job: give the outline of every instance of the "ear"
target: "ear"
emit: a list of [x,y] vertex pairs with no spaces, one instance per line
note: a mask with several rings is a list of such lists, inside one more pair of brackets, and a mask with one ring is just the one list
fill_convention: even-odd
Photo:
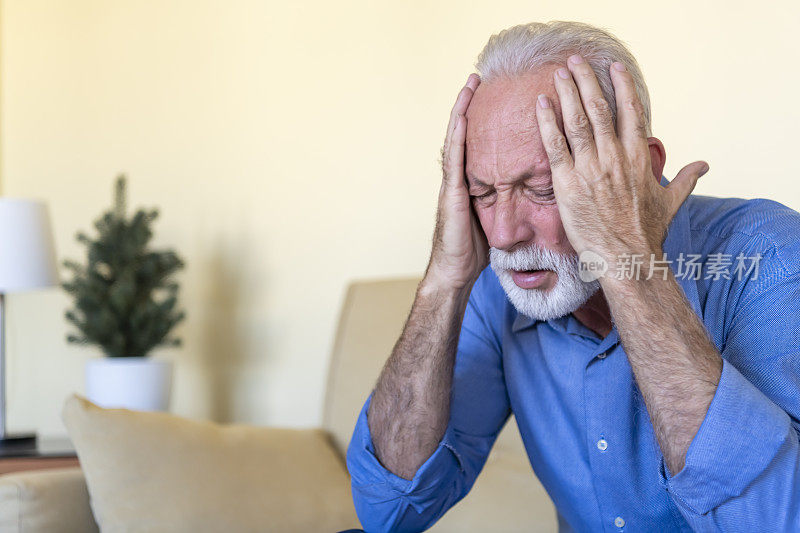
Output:
[[665,167],[666,157],[665,149],[662,143],[658,138],[652,137],[647,138],[650,155],[652,172],[658,184],[660,183],[664,168]]

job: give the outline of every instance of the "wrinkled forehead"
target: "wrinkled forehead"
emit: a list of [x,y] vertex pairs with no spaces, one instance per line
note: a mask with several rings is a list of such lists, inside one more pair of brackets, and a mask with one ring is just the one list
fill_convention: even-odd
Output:
[[483,179],[495,179],[522,171],[535,164],[537,169],[550,170],[536,117],[536,100],[539,93],[547,94],[553,103],[560,122],[560,108],[552,77],[557,65],[549,65],[519,77],[499,79],[482,84],[477,88],[467,112],[466,163],[467,174]]

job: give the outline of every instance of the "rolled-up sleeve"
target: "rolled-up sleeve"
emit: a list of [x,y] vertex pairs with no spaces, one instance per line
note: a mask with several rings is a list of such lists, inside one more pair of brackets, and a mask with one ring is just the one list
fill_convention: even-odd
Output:
[[355,507],[363,528],[368,532],[403,532],[422,531],[430,527],[449,509],[469,492],[482,468],[498,434],[511,414],[503,374],[498,340],[479,309],[480,296],[476,282],[463,320],[456,357],[450,403],[450,419],[445,432],[434,452],[418,469],[412,479],[401,478],[384,467],[377,458],[367,416],[372,394],[368,397],[357,419],[346,457]]
[[420,531],[426,529],[461,497],[463,490],[465,467],[462,463],[455,446],[454,429],[450,425],[435,451],[419,468],[412,479],[408,480],[400,477],[383,467],[376,457],[366,415],[371,399],[370,395],[360,414],[347,454],[348,467],[352,477],[352,490],[357,513],[367,531]]
[[800,435],[797,415],[800,404],[800,276],[788,276],[752,297],[735,317],[725,348],[722,352],[723,368],[717,389],[707,412],[687,451],[684,468],[673,476],[662,459],[661,464],[662,481],[683,515],[695,531],[800,531]]

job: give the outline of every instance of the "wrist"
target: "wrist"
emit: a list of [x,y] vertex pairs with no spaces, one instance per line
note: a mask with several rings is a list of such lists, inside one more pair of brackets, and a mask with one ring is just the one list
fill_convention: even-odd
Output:
[[455,273],[450,271],[453,269],[441,268],[432,259],[426,269],[422,280],[424,284],[432,290],[458,293],[464,291],[469,292],[472,286],[480,275],[483,269],[476,272],[468,273],[459,272]]
[[425,274],[418,287],[418,295],[427,299],[434,299],[440,301],[446,300],[467,301],[477,277],[466,282],[454,281],[439,275],[434,271],[429,269]]
[[664,292],[672,290],[679,285],[671,271],[666,272],[666,278],[659,272],[648,279],[648,274],[643,271],[639,278],[620,278],[612,276],[605,276],[599,279],[601,287],[609,302],[633,304],[634,301],[646,301],[652,305],[654,301],[660,301]]
[[644,249],[642,250],[630,250],[622,252],[593,253],[592,255],[587,255],[590,264],[596,263],[604,265],[604,273],[598,278],[601,283],[630,285],[645,281],[650,281],[654,279],[665,280],[669,278],[671,273],[670,266],[670,261],[663,250],[653,251]]

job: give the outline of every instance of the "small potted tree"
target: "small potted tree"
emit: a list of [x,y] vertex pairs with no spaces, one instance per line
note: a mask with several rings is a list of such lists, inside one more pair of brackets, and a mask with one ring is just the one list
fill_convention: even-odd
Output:
[[173,274],[185,265],[173,250],[154,251],[148,245],[153,233],[149,227],[158,215],[158,210],[139,210],[129,219],[126,213],[126,178],[121,174],[116,181],[113,207],[93,223],[99,235],[94,240],[81,231],[76,239],[87,247],[86,264],[67,260],[62,264],[72,272],[72,279],[61,285],[74,299],[74,307],[66,311],[65,317],[78,331],[67,335],[67,342],[98,346],[107,357],[89,360],[86,369],[86,393],[90,400],[104,407],[121,407],[139,410],[168,410],[173,370],[170,362],[146,357],[156,346],[178,346],[181,340],[168,336],[174,326],[184,319],[185,313],[176,309],[179,285],[173,280]]

